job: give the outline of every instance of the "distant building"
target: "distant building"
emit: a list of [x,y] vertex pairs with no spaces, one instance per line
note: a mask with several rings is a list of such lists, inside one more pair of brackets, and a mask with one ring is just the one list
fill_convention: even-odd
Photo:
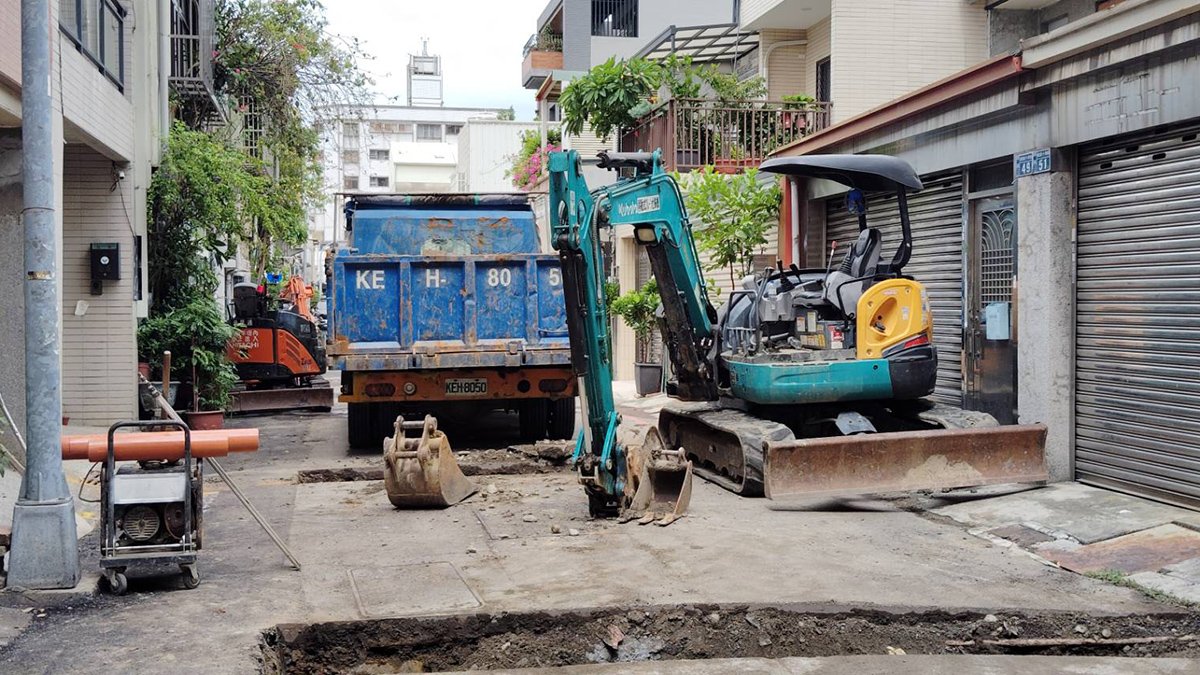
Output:
[[439,107],[443,105],[443,97],[441,59],[440,55],[428,55],[427,40],[422,40],[422,53],[418,55],[410,55],[410,60],[407,72],[407,98],[409,106]]
[[459,135],[457,162],[457,179],[455,191],[466,192],[510,192],[516,190],[509,175],[513,158],[521,148],[522,136],[525,132],[538,133],[539,125],[534,122],[520,122],[478,118],[469,121]]

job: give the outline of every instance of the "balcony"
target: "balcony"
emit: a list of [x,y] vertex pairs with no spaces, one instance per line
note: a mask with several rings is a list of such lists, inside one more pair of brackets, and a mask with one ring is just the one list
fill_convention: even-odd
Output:
[[666,169],[686,172],[710,165],[720,172],[735,173],[757,166],[775,150],[830,125],[830,102],[752,101],[726,103],[713,100],[677,99],[660,104],[640,119],[638,125],[623,132],[619,142],[622,151],[650,151],[661,148]]
[[524,47],[524,54],[522,68],[523,88],[537,90],[552,71],[563,68],[563,43],[562,36],[548,32],[532,35]]

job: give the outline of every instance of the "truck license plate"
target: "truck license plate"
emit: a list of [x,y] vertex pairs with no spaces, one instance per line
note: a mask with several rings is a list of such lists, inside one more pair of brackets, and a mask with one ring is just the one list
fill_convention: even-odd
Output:
[[445,394],[448,396],[466,396],[487,394],[487,380],[483,378],[457,378],[455,379],[447,379],[445,383]]

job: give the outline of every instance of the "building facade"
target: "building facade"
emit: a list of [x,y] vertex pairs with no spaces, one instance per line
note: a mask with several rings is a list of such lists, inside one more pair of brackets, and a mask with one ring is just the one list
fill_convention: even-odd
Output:
[[[160,155],[160,143],[168,122],[166,99],[168,71],[160,68],[160,49],[169,49],[160,3],[150,0],[58,0],[52,3],[52,91],[56,113],[51,123],[56,141],[55,189],[59,232],[63,415],[75,423],[102,424],[137,416],[136,320],[146,312],[145,279],[146,188]],[[21,425],[24,420],[23,250],[21,160],[20,0],[0,0],[0,227],[5,243],[0,259],[0,274],[9,290],[0,301],[0,343],[8,357],[0,365],[0,393]],[[93,246],[115,247],[120,280],[92,282],[90,253]]]
[[[1043,422],[1049,426],[1047,454],[1053,479],[1076,479],[1191,506],[1200,505],[1200,442],[1200,352],[1191,327],[1200,323],[1194,272],[1200,231],[1200,5],[1169,0],[1094,3],[1024,1],[996,5],[988,12],[989,40],[999,55],[800,141],[778,154],[851,152],[894,154],[911,162],[921,175],[926,188],[912,197],[914,253],[906,272],[929,286],[939,353],[938,398],[996,414],[1002,421]],[[834,241],[844,241],[855,232],[840,195],[816,184],[790,186],[799,199],[784,232],[785,251],[803,264],[821,266]],[[894,202],[874,197],[868,205],[883,234],[885,255],[898,239]]]

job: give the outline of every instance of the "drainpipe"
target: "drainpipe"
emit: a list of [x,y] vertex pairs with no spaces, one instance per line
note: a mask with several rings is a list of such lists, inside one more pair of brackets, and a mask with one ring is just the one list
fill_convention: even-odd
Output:
[[[171,21],[171,0],[159,0],[158,15],[158,31],[159,35],[158,54],[159,73],[158,86],[160,133],[160,146],[165,154],[171,124],[169,101],[169,80],[172,68],[170,59],[171,51],[170,41]],[[209,55],[201,55],[201,58],[209,58]]]
[[61,589],[75,587],[80,575],[73,500],[65,480],[61,455],[61,397],[59,307],[55,205],[55,151],[53,139],[53,106],[51,84],[50,0],[21,0],[22,89],[22,161],[25,282],[24,288],[27,460],[19,498],[14,508],[8,586],[32,589]]
[[782,41],[771,44],[765,49],[760,66],[764,79],[764,84],[769,88],[769,62],[771,55],[775,49],[780,47],[803,46],[807,46],[809,40],[805,39]]

